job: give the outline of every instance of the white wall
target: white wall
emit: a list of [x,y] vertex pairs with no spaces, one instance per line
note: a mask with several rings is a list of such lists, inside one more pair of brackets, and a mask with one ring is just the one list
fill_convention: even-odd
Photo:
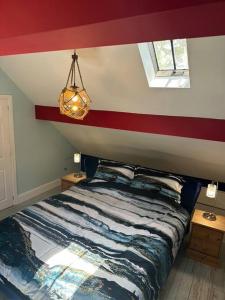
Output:
[[39,186],[59,178],[63,175],[72,171],[74,166],[73,161],[73,157],[74,147],[58,132],[54,126],[48,122],[43,122],[35,120],[34,105],[13,82],[9,79],[5,73],[0,70],[0,94],[5,94],[12,95],[14,122],[16,160],[17,184],[18,195],[20,194],[33,189]]
[[[152,114],[186,116],[217,118],[225,119],[225,38],[221,36],[188,40],[191,89],[173,89],[149,88],[139,53],[137,45],[127,45],[86,49],[79,50],[80,58],[80,66],[85,84],[92,100],[92,109],[109,110]],[[225,143],[186,138],[157,135],[92,127],[65,124],[53,123],[62,134],[75,146],[84,153],[103,157],[136,162],[161,169],[173,171],[183,174],[217,180],[225,181]],[[58,94],[65,83],[71,61],[72,50],[64,51],[2,57],[0,59],[0,65],[32,101],[36,104],[58,106]]]
[[180,174],[189,175],[214,180],[225,181],[225,143],[200,140],[143,133],[109,129],[86,126],[57,123],[53,123],[62,134],[69,139],[74,146],[78,146],[80,151],[86,154],[123,161],[140,164],[158,169],[176,172]]
[[[191,89],[173,89],[149,88],[138,49],[137,44],[85,49],[78,50],[80,57],[79,59],[84,81],[90,95],[93,101],[92,106],[93,109],[109,110],[155,114],[189,116],[219,118],[225,118],[225,88],[224,84],[225,80],[225,38],[222,36],[218,37],[213,37],[193,39],[188,39],[188,50],[190,70]],[[56,106],[59,93],[61,89],[65,84],[71,61],[71,56],[72,51],[62,51],[20,55],[4,57],[0,57],[0,65],[3,69],[17,84],[35,104],[49,105]]]

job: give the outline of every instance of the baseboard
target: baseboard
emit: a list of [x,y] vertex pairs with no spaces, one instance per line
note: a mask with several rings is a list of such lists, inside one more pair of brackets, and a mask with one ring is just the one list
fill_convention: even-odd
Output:
[[60,186],[60,179],[56,179],[56,180],[46,183],[35,188],[31,190],[25,192],[18,195],[17,200],[16,202],[15,200],[15,204],[19,204],[29,200],[42,194]]

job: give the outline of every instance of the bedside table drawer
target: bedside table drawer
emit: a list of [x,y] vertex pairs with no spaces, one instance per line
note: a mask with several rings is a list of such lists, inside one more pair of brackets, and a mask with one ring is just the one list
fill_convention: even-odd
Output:
[[204,263],[211,266],[216,267],[220,267],[220,264],[219,259],[211,256],[208,256],[206,255],[191,249],[188,249],[187,252],[188,256],[195,260],[200,261],[198,262]]
[[206,239],[197,238],[193,236],[192,237],[190,243],[189,248],[205,254],[208,255],[216,257],[220,256],[219,255],[221,242],[219,241],[213,243]]
[[214,243],[214,242],[218,242],[222,241],[223,237],[223,233],[218,231],[212,230],[214,229],[209,229],[209,228],[194,224],[192,226],[192,236],[199,239],[204,239],[210,241]]
[[220,257],[221,247],[223,242],[223,238],[225,231],[225,217],[220,215],[216,215],[216,220],[212,221],[205,219],[203,215],[204,211],[197,209],[195,209],[191,222],[191,229],[190,240],[188,244],[187,254],[193,259],[209,265],[211,266],[218,267],[220,266]]

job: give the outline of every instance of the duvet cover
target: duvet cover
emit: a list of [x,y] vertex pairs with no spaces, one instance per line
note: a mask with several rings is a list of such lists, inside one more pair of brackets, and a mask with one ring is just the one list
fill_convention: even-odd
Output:
[[0,222],[0,294],[4,295],[5,299],[38,299],[119,300],[132,300],[141,299],[150,300],[157,299],[160,288],[165,282],[183,238],[190,217],[186,210],[176,203],[170,194],[161,193],[158,188],[147,192],[124,185],[98,180],[79,184],[64,192],[33,205]]

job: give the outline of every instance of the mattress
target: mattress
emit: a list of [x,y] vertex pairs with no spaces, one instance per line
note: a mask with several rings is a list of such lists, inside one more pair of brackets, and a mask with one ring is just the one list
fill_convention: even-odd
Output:
[[186,230],[190,217],[186,210],[172,200],[170,196],[153,191],[145,192],[120,184],[98,181],[76,185],[69,190],[40,202],[0,222],[0,292],[8,299],[47,299],[112,300],[141,299],[150,300],[157,299],[160,289],[166,280]]

